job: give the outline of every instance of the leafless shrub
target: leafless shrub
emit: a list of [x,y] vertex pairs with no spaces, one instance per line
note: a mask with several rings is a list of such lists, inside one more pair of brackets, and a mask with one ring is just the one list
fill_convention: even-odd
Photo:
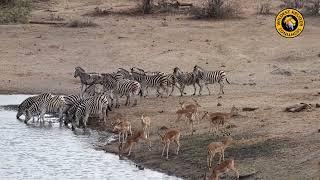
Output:
[[95,7],[93,12],[89,14],[92,16],[101,16],[110,15],[111,11],[110,12],[111,8],[109,9],[103,9],[99,7]]
[[240,8],[241,9],[239,4],[232,0],[205,0],[204,4],[203,2],[203,7],[194,7],[192,11],[192,14],[197,18],[210,18],[217,19],[234,17],[238,16],[240,12]]
[[266,15],[271,14],[271,10],[272,6],[271,4],[271,0],[263,0],[259,2],[258,7],[258,12],[256,13]]
[[54,13],[51,13],[50,16],[49,20],[52,21],[65,21],[63,20],[65,19],[60,16]]
[[151,0],[139,0],[137,6],[138,9],[144,14],[148,14],[152,13],[153,1]]
[[77,28],[92,27],[94,27],[99,26],[97,24],[92,21],[88,19],[86,20],[72,20],[65,25],[66,27]]
[[306,0],[305,11],[306,13],[313,16],[317,16],[320,15],[320,0],[308,0],[307,2]]
[[299,9],[303,7],[304,5],[304,0],[282,0],[283,4],[280,5],[281,8],[290,8]]

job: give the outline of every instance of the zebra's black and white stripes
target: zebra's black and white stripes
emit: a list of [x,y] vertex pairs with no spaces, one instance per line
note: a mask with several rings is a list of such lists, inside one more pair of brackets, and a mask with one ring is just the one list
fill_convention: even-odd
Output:
[[200,67],[201,66],[196,65],[194,68],[193,72],[199,81],[200,87],[199,93],[201,96],[201,92],[204,84],[207,88],[210,96],[211,93],[209,88],[208,85],[209,84],[219,83],[220,87],[219,95],[220,93],[224,94],[224,90],[223,89],[224,85],[224,81],[226,81],[229,85],[230,83],[227,78],[225,72],[221,70],[215,71],[207,71]]
[[31,118],[32,117],[40,115],[39,119],[43,121],[44,123],[44,115],[47,114],[54,114],[58,113],[60,121],[62,120],[65,106],[65,101],[63,96],[56,96],[49,98],[35,101],[26,111],[25,123],[27,123]]
[[197,83],[200,87],[197,77],[192,73],[185,73],[181,71],[178,67],[175,67],[174,70],[173,74],[177,83],[178,85],[179,83],[179,88],[181,96],[183,96],[185,87],[188,86],[193,85],[194,89],[194,91],[193,95],[197,94],[196,93],[196,85]]
[[35,96],[29,97],[22,102],[18,107],[18,111],[16,117],[17,119],[21,118],[19,117],[24,114],[26,109],[30,108],[32,105],[33,104],[38,101],[42,102],[43,101],[46,99],[53,97],[53,95],[49,93],[45,93]]
[[83,128],[86,128],[89,116],[96,115],[103,115],[104,122],[106,123],[106,121],[107,111],[110,110],[108,99],[108,96],[105,94],[102,94],[91,97],[81,101],[78,102],[81,104],[75,105],[76,110],[75,115],[75,119],[72,123],[72,129],[76,128],[74,127],[80,125],[80,121],[82,122],[83,126]]
[[138,81],[141,85],[144,93],[145,91],[147,96],[148,94],[148,89],[149,87],[154,88],[157,90],[158,96],[163,94],[160,92],[160,88],[164,90],[162,91],[165,92],[167,91],[168,80],[166,75],[165,74],[165,73],[158,72],[149,74],[145,73],[142,72],[144,71],[138,70],[140,71],[135,71],[132,67],[131,72],[134,80]]

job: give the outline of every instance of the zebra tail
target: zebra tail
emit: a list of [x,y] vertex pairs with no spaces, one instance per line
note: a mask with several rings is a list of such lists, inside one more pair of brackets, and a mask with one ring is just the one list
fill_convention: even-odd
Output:
[[229,85],[230,83],[226,77],[226,81]]

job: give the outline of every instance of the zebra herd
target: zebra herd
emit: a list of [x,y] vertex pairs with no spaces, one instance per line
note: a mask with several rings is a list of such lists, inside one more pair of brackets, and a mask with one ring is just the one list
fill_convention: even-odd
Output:
[[[119,109],[119,98],[126,96],[126,101],[125,105],[129,106],[130,104],[133,106],[137,105],[138,96],[149,96],[148,88],[156,89],[157,95],[163,97],[165,92],[167,96],[171,96],[175,87],[179,89],[181,97],[184,93],[185,87],[193,85],[194,89],[194,96],[196,93],[196,83],[199,87],[199,94],[200,96],[204,85],[206,86],[210,94],[209,84],[219,83],[220,87],[220,93],[224,93],[223,89],[225,81],[230,84],[224,71],[207,71],[197,65],[193,67],[193,72],[183,72],[177,67],[173,68],[173,73],[153,72],[149,72],[139,68],[133,67],[129,71],[120,67],[117,72],[111,73],[87,73],[82,67],[75,67],[74,78],[79,77],[81,82],[81,94],[73,94],[65,96],[61,95],[53,95],[50,93],[45,93],[25,99],[18,107],[17,120],[24,114],[25,118],[24,122],[28,123],[31,118],[38,117],[38,121],[44,122],[44,114],[58,114],[60,122],[66,125],[71,124],[73,130],[78,127],[82,127],[86,129],[88,118],[92,116],[102,116],[105,123],[108,111],[110,112],[115,100],[115,107]],[[103,90],[98,92],[96,90],[97,85],[103,86]],[[131,101],[132,96],[134,100],[132,104]],[[168,91],[171,87],[171,92]]]
[[226,76],[225,72],[221,70],[215,71],[208,71],[197,65],[195,65],[192,72],[184,72],[180,70],[180,68],[176,67],[173,69],[173,73],[167,73],[156,71],[154,72],[146,71],[140,68],[133,67],[129,71],[123,68],[119,68],[117,72],[111,73],[104,73],[100,74],[96,73],[86,73],[85,70],[80,67],[75,68],[75,77],[80,77],[81,85],[81,89],[86,86],[85,92],[92,94],[92,87],[98,84],[103,85],[103,92],[109,92],[115,95],[117,94],[129,96],[129,92],[134,93],[128,90],[131,86],[127,85],[126,86],[122,85],[122,87],[117,87],[117,84],[120,85],[125,81],[133,83],[135,82],[135,87],[138,88],[138,84],[140,84],[139,95],[149,96],[148,88],[156,89],[157,93],[157,96],[162,96],[165,92],[167,96],[171,96],[173,92],[175,87],[180,90],[180,96],[182,96],[186,93],[184,91],[186,86],[194,86],[194,91],[193,95],[196,95],[196,85],[200,86],[199,87],[199,95],[202,95],[203,86],[206,86],[210,96],[211,92],[208,86],[210,84],[219,83],[220,87],[219,94],[224,94],[224,89],[223,91],[225,81],[230,84]]

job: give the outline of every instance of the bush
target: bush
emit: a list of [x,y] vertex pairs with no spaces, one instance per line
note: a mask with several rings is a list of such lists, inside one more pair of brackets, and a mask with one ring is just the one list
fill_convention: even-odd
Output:
[[306,2],[305,9],[306,13],[310,15],[316,16],[320,15],[320,0],[309,0]]
[[19,23],[26,23],[30,14],[31,10],[31,4],[29,0],[0,0],[0,24]]
[[304,1],[306,0],[282,0],[283,4],[280,5],[281,8],[291,8],[298,9],[303,7],[304,5]]
[[229,0],[205,0],[203,7],[200,8],[198,7],[193,8],[192,13],[194,15],[198,18],[212,18],[216,19],[225,18],[235,17],[239,15],[240,11],[240,6],[235,1]]
[[261,14],[266,15],[271,14],[271,6],[272,8],[271,3],[271,1],[269,0],[263,0],[259,2],[258,9],[258,14]]
[[77,28],[92,27],[94,27],[99,26],[97,24],[92,21],[88,19],[84,21],[82,20],[73,20],[66,24],[66,27]]
[[137,6],[138,10],[142,12],[144,14],[148,14],[152,13],[153,1],[151,0],[139,0]]

